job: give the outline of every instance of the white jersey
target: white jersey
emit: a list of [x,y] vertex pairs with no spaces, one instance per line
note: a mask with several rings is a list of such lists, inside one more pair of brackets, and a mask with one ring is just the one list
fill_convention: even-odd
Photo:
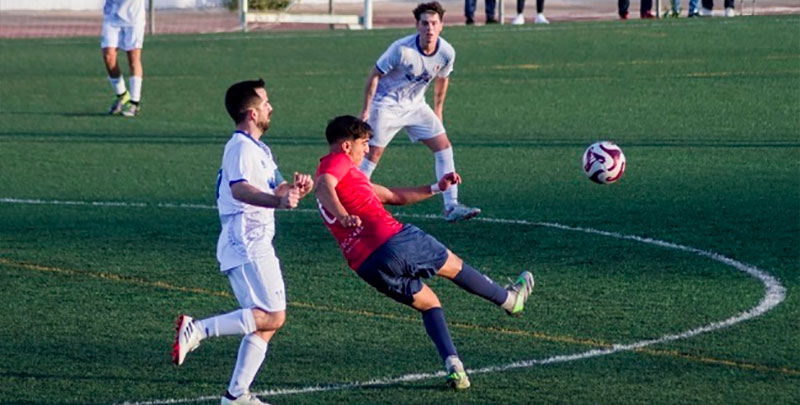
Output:
[[274,189],[284,181],[267,145],[254,139],[244,132],[236,131],[226,145],[217,182],[217,205],[222,226],[217,247],[217,257],[222,271],[251,262],[256,259],[270,261],[277,266],[278,262],[272,243],[275,232],[274,209],[255,206],[241,202],[232,196],[231,185],[240,182],[245,181],[263,192],[274,195]]
[[413,34],[393,42],[376,63],[376,67],[383,75],[380,79],[372,102],[375,107],[398,107],[407,108],[416,104],[425,103],[424,94],[432,80],[437,77],[444,78],[448,77],[453,70],[455,55],[455,49],[446,41],[440,37],[435,50],[432,55],[424,55],[419,44],[419,34]]
[[145,0],[106,0],[103,11],[104,17],[104,21],[117,25],[128,26],[132,26],[145,23]]

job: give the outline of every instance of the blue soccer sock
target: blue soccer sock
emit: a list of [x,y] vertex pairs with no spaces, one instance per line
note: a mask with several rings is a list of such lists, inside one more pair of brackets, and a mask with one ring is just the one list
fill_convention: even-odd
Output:
[[498,305],[502,305],[508,297],[508,292],[503,288],[488,277],[482,274],[465,262],[461,270],[452,281],[461,288],[471,293],[484,298]]
[[441,357],[444,361],[451,356],[458,356],[445,321],[444,313],[441,307],[437,307],[425,311],[421,311],[425,328],[429,336],[434,343]]

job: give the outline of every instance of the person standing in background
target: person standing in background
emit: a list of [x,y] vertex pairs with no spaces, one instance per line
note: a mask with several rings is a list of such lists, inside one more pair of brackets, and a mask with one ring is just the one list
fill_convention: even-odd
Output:
[[[536,16],[534,22],[536,24],[549,24],[549,20],[545,17],[543,13],[544,5],[544,0],[536,0]],[[517,16],[512,20],[512,25],[524,25],[524,14],[525,0],[517,0],[516,7],[517,12]]]
[[[109,110],[109,115],[116,115],[121,114],[127,117],[135,117],[139,112],[140,106],[143,72],[141,56],[145,30],[145,0],[105,0],[101,39],[101,45],[104,63],[108,74],[108,78],[116,97]],[[122,73],[117,62],[117,52],[120,48],[126,51],[130,69],[129,91],[126,87]]]

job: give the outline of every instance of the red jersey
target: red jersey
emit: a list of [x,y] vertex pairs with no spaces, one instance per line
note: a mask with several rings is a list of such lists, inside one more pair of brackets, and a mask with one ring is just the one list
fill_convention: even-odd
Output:
[[361,226],[353,228],[344,227],[318,202],[320,212],[324,222],[337,241],[350,267],[355,270],[379,247],[402,229],[403,225],[394,218],[384,207],[374,190],[368,178],[356,167],[345,153],[337,152],[322,157],[316,175],[329,174],[335,177],[338,181],[335,191],[339,200],[349,215],[359,216],[361,220]]

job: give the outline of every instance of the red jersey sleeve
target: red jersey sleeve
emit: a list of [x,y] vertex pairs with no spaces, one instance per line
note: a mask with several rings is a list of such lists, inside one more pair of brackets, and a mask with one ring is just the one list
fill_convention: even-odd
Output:
[[343,153],[335,153],[324,156],[321,160],[315,177],[318,177],[323,174],[330,174],[340,181],[346,175],[353,165],[348,156]]

